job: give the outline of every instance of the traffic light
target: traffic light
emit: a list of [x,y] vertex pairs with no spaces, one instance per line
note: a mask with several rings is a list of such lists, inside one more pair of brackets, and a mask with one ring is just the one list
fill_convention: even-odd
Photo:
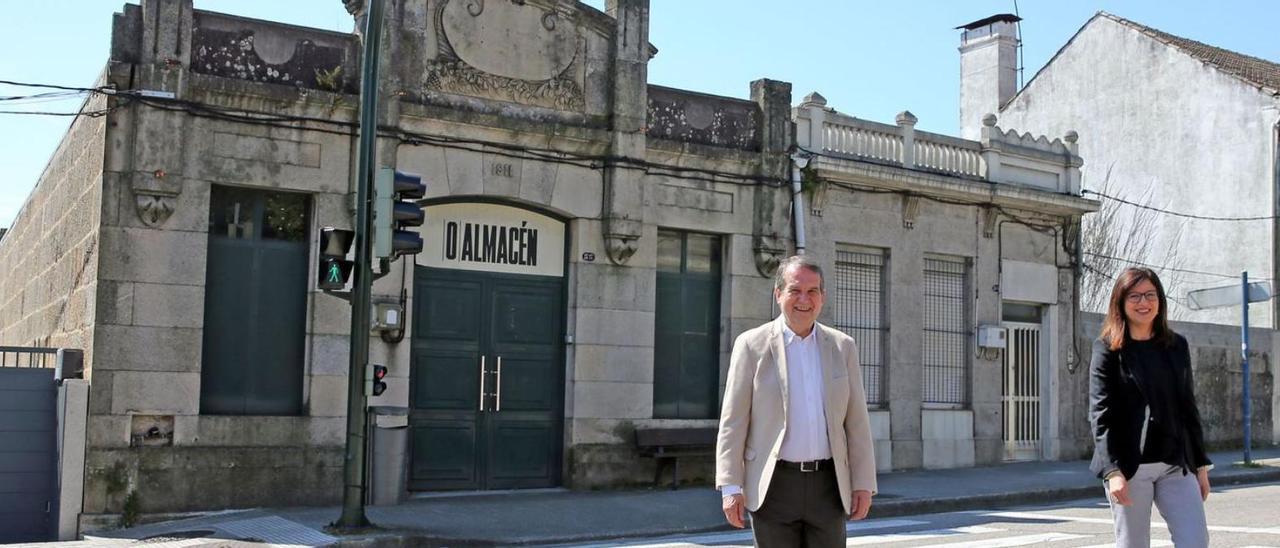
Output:
[[366,375],[365,392],[366,396],[379,396],[385,392],[387,385],[384,380],[388,373],[388,369],[385,365],[369,364],[366,371]]
[[375,178],[374,224],[374,253],[376,257],[394,260],[402,255],[419,253],[423,247],[423,240],[417,233],[406,229],[422,225],[425,217],[422,206],[414,201],[424,197],[426,189],[420,176],[402,172],[389,168],[380,168]]
[[322,227],[320,234],[318,280],[318,287],[323,290],[341,290],[345,287],[353,269],[354,262],[345,259],[354,239],[354,231],[338,229],[331,227]]

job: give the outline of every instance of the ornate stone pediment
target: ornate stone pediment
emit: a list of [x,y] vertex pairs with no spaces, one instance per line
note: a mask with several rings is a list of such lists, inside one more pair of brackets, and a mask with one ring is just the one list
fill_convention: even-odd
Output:
[[585,110],[584,75],[585,40],[580,34],[573,9],[556,2],[546,4],[525,0],[445,0],[435,4],[430,15],[435,28],[438,56],[428,63],[423,85],[427,90],[486,98],[560,110],[581,111]]

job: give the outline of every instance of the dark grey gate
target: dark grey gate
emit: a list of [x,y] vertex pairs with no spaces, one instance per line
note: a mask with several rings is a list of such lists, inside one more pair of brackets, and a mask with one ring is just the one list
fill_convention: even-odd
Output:
[[56,505],[56,401],[57,395],[54,364],[57,349],[0,347],[0,544],[54,540],[54,509]]

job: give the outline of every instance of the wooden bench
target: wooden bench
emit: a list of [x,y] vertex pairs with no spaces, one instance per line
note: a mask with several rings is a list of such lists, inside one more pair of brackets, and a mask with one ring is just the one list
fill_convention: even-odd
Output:
[[670,460],[674,465],[671,489],[676,490],[679,484],[679,458],[691,456],[713,456],[718,429],[714,427],[694,428],[666,427],[668,428],[636,428],[636,446],[643,455],[655,458],[657,462],[654,484],[659,485],[664,463]]

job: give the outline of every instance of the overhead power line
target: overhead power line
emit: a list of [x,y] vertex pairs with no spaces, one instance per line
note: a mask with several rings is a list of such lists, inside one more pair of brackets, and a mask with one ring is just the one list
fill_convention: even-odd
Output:
[[1095,195],[1105,199],[1121,203],[1135,207],[1164,214],[1180,217],[1203,220],[1218,221],[1249,221],[1272,220],[1276,219],[1280,217],[1274,215],[1262,216],[1243,216],[1239,217],[1202,215],[1179,212],[1134,202],[1121,198],[1109,195],[1096,191],[1085,189],[1082,193]]
[[[1154,269],[1222,278],[1227,279],[1240,279],[1240,273],[1230,274],[1179,268],[1162,265],[1156,265],[1130,259],[1117,257],[1084,251],[1084,254],[1095,258],[1147,267]],[[1271,281],[1272,278],[1259,277],[1251,276],[1251,279]]]

